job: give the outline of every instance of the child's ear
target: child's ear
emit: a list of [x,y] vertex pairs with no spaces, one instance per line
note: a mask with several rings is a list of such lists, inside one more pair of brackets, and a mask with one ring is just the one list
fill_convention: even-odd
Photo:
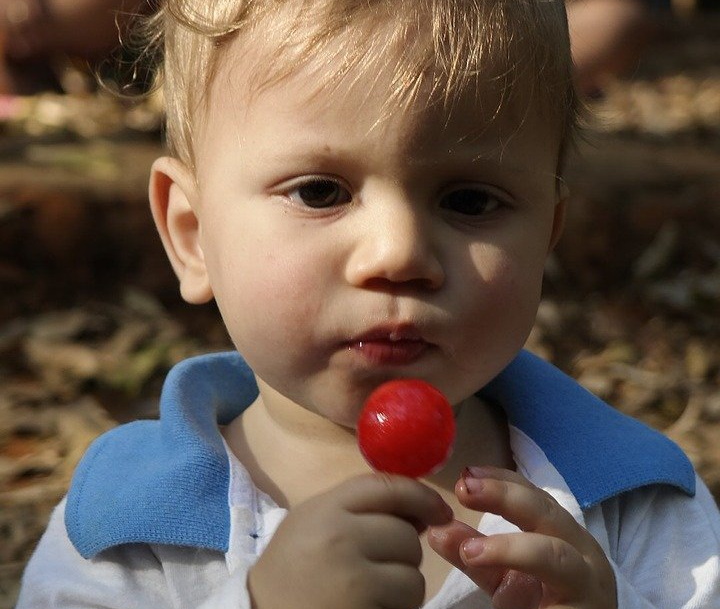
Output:
[[561,182],[558,187],[558,196],[555,205],[551,237],[549,242],[548,253],[554,250],[563,232],[565,222],[567,201],[569,197],[569,191],[564,182]]
[[180,292],[183,299],[192,304],[202,304],[211,300],[213,295],[208,276],[200,240],[200,225],[196,210],[198,196],[196,184],[191,172],[183,163],[170,157],[160,157],[152,166],[149,187],[149,197],[153,218],[167,255],[180,284]]

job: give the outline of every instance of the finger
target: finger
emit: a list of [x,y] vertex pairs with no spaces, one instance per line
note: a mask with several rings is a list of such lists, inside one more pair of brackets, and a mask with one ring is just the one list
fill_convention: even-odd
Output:
[[524,572],[540,580],[566,600],[583,599],[587,592],[587,582],[592,579],[589,565],[584,558],[572,545],[561,539],[533,533],[511,533],[468,539],[461,544],[460,556],[469,569],[496,567]]
[[451,524],[439,527],[431,527],[427,534],[430,547],[454,566],[462,571],[491,598],[495,609],[536,609],[542,596],[542,584],[538,579],[530,575],[511,570],[504,566],[473,566],[466,563],[461,552],[462,544],[473,537],[485,538],[485,536],[466,524],[455,520]]
[[475,566],[467,564],[461,551],[463,544],[469,539],[479,537],[483,539],[483,535],[471,527],[459,521],[454,521],[448,525],[429,528],[427,534],[428,543],[433,550],[455,567],[464,572],[470,579],[490,596],[500,584],[507,570],[505,567],[497,567]]
[[508,570],[503,576],[493,592],[489,592],[494,609],[537,609],[543,597],[542,582],[535,577],[528,574],[513,570]]
[[349,480],[336,489],[343,507],[351,513],[374,513],[391,514],[412,523],[419,532],[428,526],[446,524],[452,519],[452,510],[437,492],[416,480],[407,477],[382,474],[367,474]]
[[495,468],[468,468],[456,487],[456,492],[461,503],[472,509],[489,512],[499,515],[522,530],[528,532],[535,532],[563,539],[583,550],[591,550],[592,539],[567,510],[562,507],[549,493],[533,485],[522,476],[512,471]]
[[372,561],[381,561],[403,563],[411,566],[418,567],[422,560],[422,548],[418,534],[414,526],[408,522],[389,515],[381,514],[364,514],[356,517],[356,525],[359,531],[359,545],[362,555]]
[[[377,595],[378,605],[386,609],[416,609],[423,604],[425,595],[425,579],[418,569],[403,564],[391,563],[375,563],[374,568],[374,581],[377,585]],[[352,591],[348,591],[350,598],[353,598]]]
[[430,547],[438,554],[457,568],[464,570],[467,566],[464,562],[460,553],[460,549],[463,542],[470,538],[482,536],[477,530],[462,522],[455,520],[446,525],[436,526],[430,527],[427,532],[427,540]]

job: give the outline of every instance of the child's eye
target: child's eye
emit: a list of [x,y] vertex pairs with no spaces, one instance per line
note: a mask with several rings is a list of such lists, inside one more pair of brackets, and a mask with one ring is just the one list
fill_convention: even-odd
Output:
[[295,203],[308,207],[315,208],[325,208],[348,203],[352,200],[352,196],[346,188],[334,180],[326,178],[313,178],[297,185],[287,192],[286,196]]
[[456,213],[467,216],[478,216],[491,213],[502,207],[503,203],[499,197],[491,192],[480,188],[461,188],[445,193],[441,199],[440,203],[440,207]]

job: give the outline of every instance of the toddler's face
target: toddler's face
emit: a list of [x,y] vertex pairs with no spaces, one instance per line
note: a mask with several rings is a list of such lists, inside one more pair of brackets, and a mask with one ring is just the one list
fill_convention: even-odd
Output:
[[198,148],[198,214],[205,265],[214,294],[235,346],[255,370],[266,398],[279,394],[342,425],[353,426],[361,402],[379,382],[396,377],[418,377],[437,385],[455,404],[470,395],[499,372],[521,348],[531,328],[538,305],[544,261],[559,231],[560,218],[555,175],[559,143],[557,130],[533,111],[504,111],[495,117],[495,99],[463,99],[449,120],[442,111],[417,105],[383,120],[387,75],[347,76],[347,84],[319,93],[309,67],[251,96],[241,66],[248,58],[236,44],[217,78]]

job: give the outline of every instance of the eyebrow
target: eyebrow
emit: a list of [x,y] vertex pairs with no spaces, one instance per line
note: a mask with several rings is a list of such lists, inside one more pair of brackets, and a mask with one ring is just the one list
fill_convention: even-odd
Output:
[[[532,157],[524,161],[519,160],[511,155],[505,155],[505,147],[501,146],[488,147],[468,146],[461,150],[453,149],[448,150],[446,154],[431,155],[419,157],[412,154],[409,158],[409,162],[412,167],[443,167],[458,166],[468,168],[485,168],[508,173],[521,173],[537,175],[541,175],[549,172],[537,171],[537,164]],[[554,169],[551,175],[556,175]]]
[[[459,139],[441,152],[430,142],[421,146],[409,144],[405,152],[405,161],[408,166],[414,168],[445,168],[449,170],[452,166],[469,168],[473,167],[480,168],[484,166],[488,169],[504,173],[557,176],[557,163],[553,164],[552,171],[538,171],[533,156],[523,162],[506,153],[509,147],[505,142],[492,137],[488,138],[469,136]],[[287,147],[269,152],[271,161],[309,167],[327,165],[332,163],[351,164],[362,158],[364,149],[344,148],[342,144],[329,144],[311,136],[310,138],[289,139]]]

